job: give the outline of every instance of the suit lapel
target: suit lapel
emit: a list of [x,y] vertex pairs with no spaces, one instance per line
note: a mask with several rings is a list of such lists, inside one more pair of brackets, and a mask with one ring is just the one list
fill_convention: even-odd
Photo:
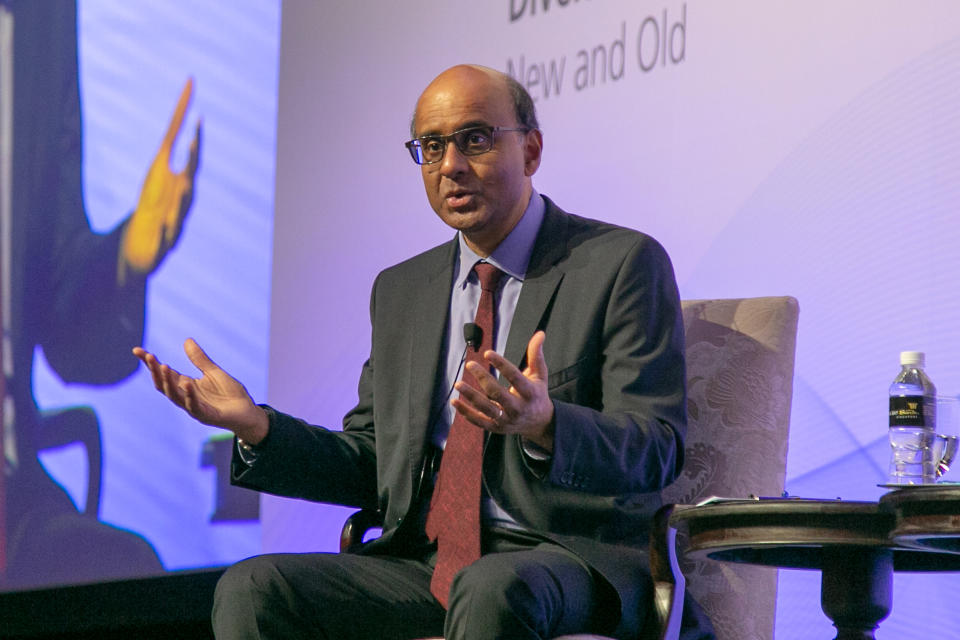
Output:
[[434,413],[434,392],[438,375],[448,313],[453,273],[453,263],[457,247],[456,239],[447,246],[447,251],[439,253],[439,258],[425,270],[427,275],[418,288],[414,291],[410,301],[410,312],[414,319],[412,326],[416,328],[410,342],[410,380],[429,381],[412,387],[409,399],[409,426],[411,469],[417,469],[432,427],[429,420]]
[[558,263],[567,251],[567,216],[550,200],[545,197],[546,211],[536,241],[514,314],[504,356],[522,369],[525,365],[525,353],[527,344],[532,336],[541,325],[541,321],[548,310],[564,274]]

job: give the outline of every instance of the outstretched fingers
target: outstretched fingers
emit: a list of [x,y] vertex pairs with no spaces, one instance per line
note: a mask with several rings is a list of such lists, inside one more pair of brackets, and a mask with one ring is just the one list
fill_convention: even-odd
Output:
[[525,402],[540,398],[545,390],[545,382],[547,378],[547,368],[543,351],[543,345],[546,334],[542,331],[537,331],[528,343],[526,354],[527,366],[523,371],[499,354],[493,351],[489,351],[484,354],[486,359],[499,371],[500,375],[510,383],[510,393],[515,397],[519,396],[518,400]]
[[[524,397],[526,397],[528,390],[527,380],[524,377],[522,372],[512,363],[496,352],[491,350],[484,353],[485,360],[491,364],[499,373],[502,378],[507,380],[511,386],[511,391]],[[491,391],[498,395],[507,393],[503,387],[490,376],[492,381]]]
[[155,388],[179,406],[185,407],[185,399],[184,386],[192,381],[189,377],[183,375],[168,365],[161,363],[155,355],[140,347],[134,347],[133,354],[144,363],[150,373]]
[[548,371],[543,350],[543,346],[545,339],[545,332],[541,330],[536,332],[528,343],[526,355],[527,363],[527,367],[524,373],[528,378],[539,380],[546,380],[548,375]]
[[134,355],[144,363],[151,375],[155,388],[159,391],[163,391],[164,384],[161,369],[161,364],[154,354],[147,351],[141,347],[134,347],[132,351]]
[[166,364],[161,364],[161,376],[163,384],[162,392],[178,406],[184,407],[184,392],[183,387],[189,381],[188,377],[184,376],[177,371]]
[[475,388],[461,381],[455,385],[461,396],[453,401],[454,408],[476,426],[498,433],[515,433],[529,438],[549,451],[553,448],[552,435],[553,407],[547,388],[547,367],[543,353],[544,333],[540,330],[529,340],[527,352],[527,366],[523,371],[492,350],[484,353],[484,360],[499,371],[501,377],[511,383],[508,391],[483,365],[471,361],[465,366],[476,381]]
[[206,373],[220,369],[193,338],[188,338],[184,343],[184,351],[190,360],[201,372]]
[[[455,409],[476,426],[489,430],[497,430],[498,420],[502,418],[506,412],[506,408],[495,399],[496,392],[492,392],[480,375],[475,375],[480,389],[474,387],[462,381],[458,382],[455,386],[460,396],[450,401]],[[494,386],[503,389],[494,380]]]
[[183,407],[190,415],[199,420],[204,421],[210,420],[211,408],[201,398],[194,381],[190,379],[186,379],[180,386],[182,393],[183,403]]

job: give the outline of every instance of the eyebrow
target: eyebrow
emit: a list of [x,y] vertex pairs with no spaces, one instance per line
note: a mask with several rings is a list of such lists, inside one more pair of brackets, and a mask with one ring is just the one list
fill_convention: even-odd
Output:
[[[457,128],[452,131],[451,134],[462,130],[480,127],[494,128],[492,125],[485,121],[481,120],[477,120],[473,121],[470,121],[457,126]],[[434,130],[417,135],[417,139],[429,137],[434,137],[442,135],[449,135],[447,134],[442,134],[438,131]]]

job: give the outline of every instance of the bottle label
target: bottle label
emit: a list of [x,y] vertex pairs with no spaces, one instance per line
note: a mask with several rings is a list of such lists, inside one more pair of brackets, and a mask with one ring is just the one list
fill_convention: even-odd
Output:
[[925,400],[925,396],[891,396],[889,400],[889,427],[924,427],[933,428],[933,415],[931,403]]

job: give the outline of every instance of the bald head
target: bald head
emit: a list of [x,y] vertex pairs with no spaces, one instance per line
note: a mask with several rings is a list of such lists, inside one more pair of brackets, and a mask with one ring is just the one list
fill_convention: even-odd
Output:
[[491,91],[500,92],[510,101],[518,126],[528,129],[539,129],[534,103],[531,96],[524,87],[511,76],[497,70],[480,65],[462,64],[447,69],[435,78],[420,96],[410,123],[410,133],[412,137],[417,137],[416,121],[421,102],[438,83],[442,84],[451,80],[486,83]]

